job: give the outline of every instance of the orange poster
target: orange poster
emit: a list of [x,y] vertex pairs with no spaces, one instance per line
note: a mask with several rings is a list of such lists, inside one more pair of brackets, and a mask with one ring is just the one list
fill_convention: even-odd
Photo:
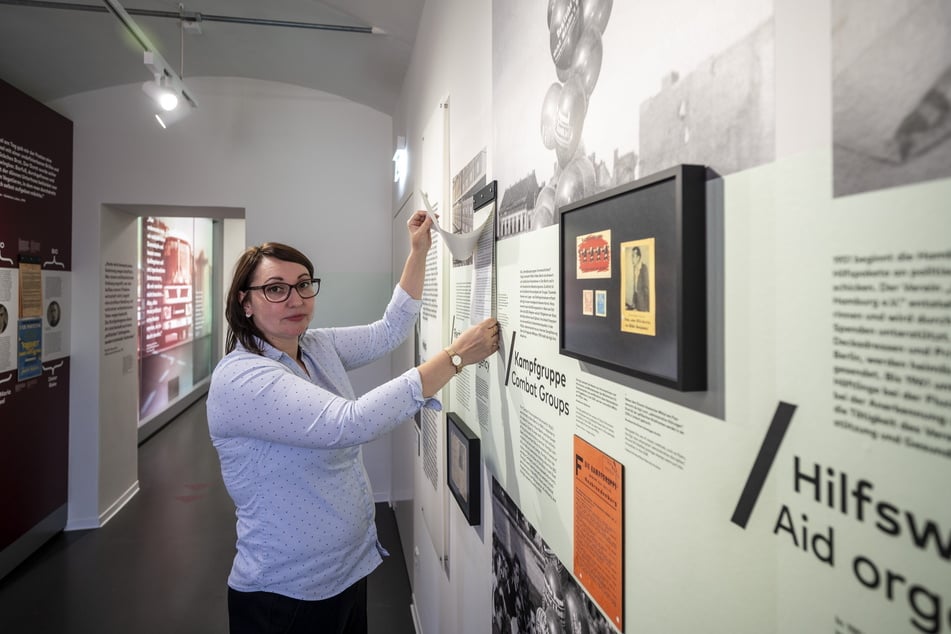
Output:
[[623,629],[623,465],[575,435],[574,538],[574,575],[619,630]]

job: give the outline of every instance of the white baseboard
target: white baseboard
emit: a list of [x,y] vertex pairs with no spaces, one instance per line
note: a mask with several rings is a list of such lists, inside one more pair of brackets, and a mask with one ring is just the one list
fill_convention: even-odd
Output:
[[412,595],[412,602],[410,605],[410,609],[414,625],[414,629],[417,634],[423,634],[418,612],[415,605],[415,597],[416,596]]
[[139,483],[137,479],[120,497],[101,514],[99,518],[100,523],[100,527],[105,525],[109,521],[139,492]]
[[69,520],[64,528],[64,531],[72,531],[96,529],[100,527],[99,518],[97,517],[77,519],[74,518]]
[[118,513],[139,491],[139,484],[137,479],[126,491],[103,512],[98,516],[82,518],[73,518],[69,519],[64,529],[66,531],[86,530],[95,529],[102,527]]

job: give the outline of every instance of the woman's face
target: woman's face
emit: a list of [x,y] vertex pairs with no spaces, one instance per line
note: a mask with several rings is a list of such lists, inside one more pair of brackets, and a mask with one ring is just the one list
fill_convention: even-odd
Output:
[[[297,351],[298,337],[307,330],[313,312],[314,298],[302,299],[295,288],[291,288],[290,293],[286,300],[276,303],[268,301],[265,297],[263,290],[249,290],[242,295],[242,304],[246,313],[250,313],[255,324],[270,344],[292,356]],[[306,268],[301,264],[265,257],[261,261],[249,282],[250,287],[262,286],[274,283],[284,283],[292,286],[311,277]]]

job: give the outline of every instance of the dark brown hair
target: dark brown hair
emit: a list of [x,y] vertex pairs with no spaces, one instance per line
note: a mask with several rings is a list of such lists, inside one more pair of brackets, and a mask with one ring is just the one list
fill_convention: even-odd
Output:
[[273,242],[268,242],[249,248],[237,259],[231,284],[226,300],[225,316],[229,326],[226,341],[226,353],[233,351],[239,341],[247,349],[258,354],[263,353],[256,339],[266,339],[251,319],[246,316],[241,300],[241,294],[251,283],[251,279],[263,258],[267,257],[303,265],[307,270],[310,277],[314,277],[314,267],[311,261],[299,250],[284,244]]

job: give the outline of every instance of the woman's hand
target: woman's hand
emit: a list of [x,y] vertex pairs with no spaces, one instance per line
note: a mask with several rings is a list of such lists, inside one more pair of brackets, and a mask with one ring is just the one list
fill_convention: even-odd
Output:
[[470,327],[455,339],[447,350],[434,355],[418,367],[422,385],[423,395],[428,398],[435,395],[457,372],[450,359],[449,349],[454,354],[461,356],[463,365],[475,364],[481,362],[499,349],[499,324],[495,318],[488,318],[480,323]]
[[453,352],[461,356],[464,365],[476,364],[488,357],[499,349],[500,327],[496,319],[491,317],[465,330],[450,346]]
[[411,251],[406,260],[399,284],[410,296],[421,300],[424,282],[427,256],[432,244],[431,231],[433,223],[433,218],[423,211],[416,211],[407,222],[407,230],[409,235]]
[[411,250],[417,253],[427,253],[431,247],[432,241],[431,232],[433,221],[431,217],[424,211],[416,211],[407,223],[407,229],[409,234]]

